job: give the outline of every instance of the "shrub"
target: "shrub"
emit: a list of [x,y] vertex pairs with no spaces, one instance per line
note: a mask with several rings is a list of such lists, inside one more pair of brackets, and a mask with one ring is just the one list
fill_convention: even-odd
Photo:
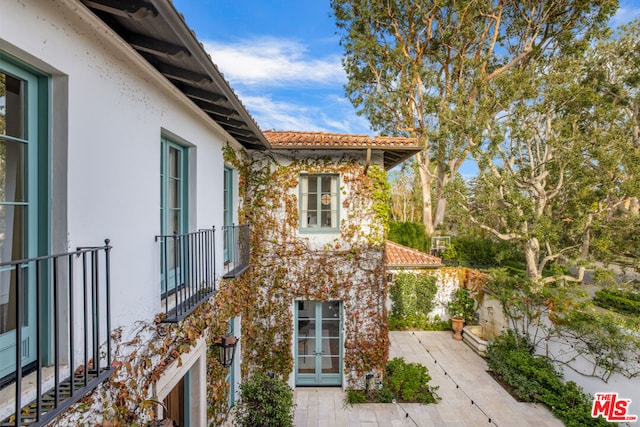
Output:
[[431,378],[426,367],[417,363],[407,363],[403,358],[394,358],[388,362],[386,367],[384,383],[388,388],[390,393],[406,401],[417,401],[421,403],[435,403],[435,398],[433,392],[436,390],[427,385]]
[[522,254],[512,242],[498,241],[487,238],[479,238],[471,236],[459,236],[452,238],[452,244],[455,248],[454,257],[449,260],[466,265],[477,267],[499,266],[508,264],[515,265],[521,265],[525,262]]
[[373,397],[374,401],[380,403],[393,403],[394,395],[391,390],[387,385],[383,383],[381,387],[373,392]]
[[628,291],[613,290],[607,289],[602,289],[595,292],[594,303],[599,306],[608,309],[624,314],[638,315],[640,312],[640,295],[634,292]]
[[462,288],[458,288],[454,293],[452,299],[449,303],[447,308],[451,317],[457,317],[464,318],[465,322],[469,324],[475,320],[475,312],[476,302],[468,289]]
[[587,425],[594,426],[604,426],[611,425],[602,418],[595,419],[591,418],[592,397],[585,393],[579,386],[572,382],[563,383],[563,377],[554,367],[550,360],[546,357],[536,356],[532,353],[532,347],[525,338],[518,335],[510,329],[506,334],[497,337],[488,348],[488,365],[491,370],[513,388],[513,393],[522,399],[533,402],[541,402],[547,405],[553,414],[563,421],[566,426],[575,427]]
[[345,402],[347,405],[351,405],[364,403],[368,400],[365,391],[363,390],[346,389],[346,395]]
[[263,373],[257,373],[250,379],[240,385],[240,400],[236,408],[234,425],[244,427],[293,427],[293,393],[290,387],[277,377],[271,377]]
[[433,310],[435,293],[437,293],[436,278],[426,274],[399,273],[395,275],[394,282],[391,284],[389,292],[392,303],[391,314],[389,318],[389,326],[391,330],[416,328],[425,330],[428,322],[428,314]]
[[428,239],[425,231],[424,224],[420,223],[391,221],[389,224],[389,228],[388,239],[403,245],[416,249],[427,252],[430,250],[430,239]]
[[435,393],[438,388],[427,385],[431,378],[426,367],[417,363],[407,363],[401,358],[394,358],[388,362],[385,371],[385,375],[381,387],[372,391],[372,396],[367,396],[365,391],[348,389],[345,397],[344,404],[349,405],[358,404],[368,402],[369,398],[378,403],[392,403],[394,399],[401,399],[405,401],[424,403],[435,403],[438,397]]

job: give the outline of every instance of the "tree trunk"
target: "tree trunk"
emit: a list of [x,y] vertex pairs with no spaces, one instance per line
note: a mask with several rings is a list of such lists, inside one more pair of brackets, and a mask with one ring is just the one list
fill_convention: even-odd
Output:
[[538,268],[539,256],[540,249],[539,242],[537,238],[533,237],[528,240],[525,244],[525,254],[527,269],[527,277],[534,282],[538,281],[541,277],[541,273]]
[[446,199],[442,197],[439,197],[437,201],[435,214],[433,219],[434,225],[433,224],[434,231],[439,225],[443,224],[446,208]]
[[584,230],[582,238],[580,257],[585,260],[588,258],[590,246],[590,230],[593,219],[593,214],[589,212],[587,219]]
[[422,189],[423,202],[422,206],[423,210],[423,222],[425,227],[425,231],[428,236],[432,236],[434,232],[432,205],[431,187],[432,185],[431,176],[429,172],[430,160],[427,153],[423,152],[417,154],[417,156],[419,167],[418,167]]

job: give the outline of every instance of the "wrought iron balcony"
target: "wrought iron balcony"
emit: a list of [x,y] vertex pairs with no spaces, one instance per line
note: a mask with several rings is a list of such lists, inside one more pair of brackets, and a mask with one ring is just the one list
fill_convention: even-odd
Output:
[[224,254],[224,261],[225,271],[224,278],[233,278],[238,276],[248,269],[250,261],[250,246],[251,232],[249,223],[240,225],[223,226]]
[[216,277],[215,262],[215,227],[188,233],[156,236],[156,241],[160,241],[161,281],[161,297],[165,315],[162,322],[177,322],[184,318],[214,294]]
[[83,397],[111,375],[110,262],[110,243],[106,239],[104,246],[79,248],[73,252],[0,263],[0,284],[3,288],[3,303],[0,312],[0,324],[4,348],[0,355],[0,368],[5,386],[0,391],[0,426],[43,426]]

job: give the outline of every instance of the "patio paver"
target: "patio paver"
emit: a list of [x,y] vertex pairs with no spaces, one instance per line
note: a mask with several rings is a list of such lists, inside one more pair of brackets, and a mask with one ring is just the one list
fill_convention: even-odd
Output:
[[296,403],[295,422],[296,427],[338,426],[355,427],[394,427],[409,426],[432,427],[474,427],[484,425],[494,425],[500,427],[560,427],[564,424],[552,415],[543,405],[517,402],[488,374],[486,362],[462,342],[452,340],[450,331],[435,332],[427,331],[405,332],[394,331],[389,333],[391,342],[390,357],[402,357],[409,362],[418,362],[428,367],[432,379],[430,384],[439,386],[437,393],[442,399],[439,403],[427,405],[413,404],[364,404],[347,407],[344,403],[345,392],[336,388],[297,388],[295,394]]

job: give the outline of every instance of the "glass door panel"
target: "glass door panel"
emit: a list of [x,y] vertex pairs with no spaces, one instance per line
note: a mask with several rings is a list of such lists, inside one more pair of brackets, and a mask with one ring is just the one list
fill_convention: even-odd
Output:
[[296,307],[296,384],[301,385],[342,385],[342,345],[341,322],[341,305],[339,301],[327,301],[323,302],[309,301],[298,301]]
[[[37,168],[28,167],[37,163],[38,119],[38,102],[37,77],[0,59],[0,262],[13,261],[37,256],[37,237],[38,233],[37,214]],[[21,327],[20,360],[21,367],[34,361],[36,356],[35,321],[35,280],[29,272],[32,268],[28,263],[17,267],[9,266],[0,269],[0,378],[13,374],[16,369],[16,330]],[[17,321],[17,300],[21,301],[21,322]]]

